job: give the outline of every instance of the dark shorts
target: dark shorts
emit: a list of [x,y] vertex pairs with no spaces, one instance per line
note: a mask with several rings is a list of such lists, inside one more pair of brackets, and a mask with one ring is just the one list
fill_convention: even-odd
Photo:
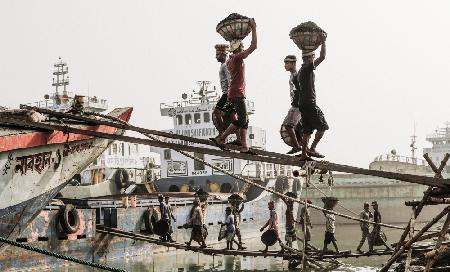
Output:
[[248,129],[248,118],[246,106],[246,102],[245,97],[237,97],[229,99],[229,102],[233,104],[237,116],[237,120],[232,122],[233,124],[239,128]]
[[240,237],[241,235],[240,228],[239,227],[235,227],[235,232],[236,236]]
[[334,234],[335,233],[327,232],[326,230],[325,235],[324,243],[327,245],[329,244],[333,241],[336,241]]
[[320,131],[324,131],[329,129],[329,127],[326,121],[323,113],[317,105],[313,105],[309,106],[304,106],[300,109],[302,116],[302,122],[303,130],[305,134],[312,134],[315,130]]
[[222,94],[222,95],[218,101],[216,105],[216,108],[223,111],[228,98],[228,95],[226,93]]
[[203,224],[202,226],[198,225],[193,225],[192,231],[191,234],[192,239],[197,242],[201,242],[205,240],[207,235],[207,230],[205,226]]

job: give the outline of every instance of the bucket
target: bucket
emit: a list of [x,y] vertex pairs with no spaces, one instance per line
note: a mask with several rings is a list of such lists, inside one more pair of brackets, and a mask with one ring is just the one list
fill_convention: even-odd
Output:
[[159,236],[162,236],[167,234],[169,230],[169,225],[167,221],[163,220],[158,220],[154,226],[154,230],[153,228],[155,234]]
[[277,242],[278,238],[277,232],[274,229],[270,229],[266,231],[261,235],[261,240],[263,244],[267,246],[271,246],[273,245]]
[[[287,131],[286,130],[285,126],[281,125],[280,131],[280,135],[285,144],[286,144],[291,147],[293,147],[291,141],[290,137]],[[303,130],[301,122],[299,122],[295,128],[295,132],[297,136],[301,136],[303,132]],[[301,144],[300,142],[299,144]]]

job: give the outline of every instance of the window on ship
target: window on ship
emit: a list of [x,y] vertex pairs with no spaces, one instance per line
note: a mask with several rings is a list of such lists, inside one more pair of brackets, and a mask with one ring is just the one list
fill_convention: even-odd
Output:
[[167,160],[171,160],[171,150],[169,149],[165,149],[164,152],[164,159]]
[[198,124],[201,122],[201,114],[199,113],[195,113],[194,116],[194,121],[197,125]]
[[[205,170],[205,165],[202,163],[198,161],[194,160],[194,170]],[[199,159],[204,160],[204,154],[198,153],[194,153],[194,156]]]
[[185,117],[185,124],[187,125],[191,125],[192,123],[192,116],[190,114],[186,114]]
[[205,112],[203,115],[203,118],[205,123],[209,123],[210,121],[210,116],[209,112]]
[[177,115],[176,118],[177,121],[177,125],[182,125],[183,121],[183,119],[182,115]]

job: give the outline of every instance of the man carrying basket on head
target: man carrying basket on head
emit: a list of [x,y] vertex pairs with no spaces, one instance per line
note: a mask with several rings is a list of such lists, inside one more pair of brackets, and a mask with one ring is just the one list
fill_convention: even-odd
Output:
[[234,107],[238,119],[233,121],[232,122],[225,131],[215,138],[210,138],[216,145],[222,149],[224,149],[225,139],[231,134],[237,132],[239,136],[238,140],[241,144],[241,153],[245,153],[254,154],[247,145],[247,138],[246,140],[248,125],[248,120],[246,104],[245,83],[245,66],[244,61],[257,47],[257,41],[256,24],[254,19],[250,19],[250,25],[252,32],[252,40],[249,48],[244,50],[241,40],[234,40],[230,42],[230,50],[233,54],[229,58],[227,62],[227,66],[231,76],[228,91],[228,100]]
[[301,140],[302,134],[300,133],[296,134],[296,130],[300,124],[301,118],[301,114],[299,108],[299,94],[300,90],[293,83],[294,79],[297,75],[296,64],[297,59],[295,55],[289,55],[285,57],[284,62],[286,71],[290,72],[289,84],[290,90],[291,106],[284,120],[282,125],[285,129],[289,137],[292,148],[287,154],[293,154],[297,153],[301,151]]
[[[225,44],[215,44],[216,54],[216,60],[221,63],[219,71],[220,87],[221,85],[222,94],[216,105],[216,106],[213,112],[214,124],[219,133],[223,133],[225,129],[229,126],[232,121],[235,120],[235,112],[233,106],[227,102],[228,98],[228,91],[230,80],[230,74],[227,67],[226,62],[228,57],[229,45]],[[229,144],[241,145],[239,141],[239,135],[237,132],[236,135],[237,139]]]
[[[316,151],[317,144],[319,143],[325,132],[329,128],[324,116],[324,115],[316,103],[315,78],[314,69],[325,59],[326,53],[326,46],[325,42],[326,38],[326,33],[321,33],[322,39],[321,49],[319,58],[315,59],[314,51],[303,50],[302,55],[303,63],[298,73],[297,80],[293,83],[299,85],[300,91],[300,101],[299,106],[302,117],[303,132],[301,160],[312,160],[309,156],[321,158],[325,156]],[[317,130],[313,142],[309,148],[308,147],[309,140],[314,130]]]

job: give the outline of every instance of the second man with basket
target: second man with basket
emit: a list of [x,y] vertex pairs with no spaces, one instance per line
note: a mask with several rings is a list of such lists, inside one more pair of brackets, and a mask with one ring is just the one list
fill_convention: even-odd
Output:
[[252,31],[252,39],[249,48],[244,50],[241,40],[234,40],[230,42],[230,50],[232,53],[229,57],[227,65],[230,75],[230,81],[228,91],[228,100],[234,107],[238,119],[233,121],[232,122],[225,131],[221,133],[215,138],[210,139],[221,149],[225,149],[224,146],[226,138],[237,131],[239,136],[238,139],[241,144],[241,152],[253,154],[253,153],[249,148],[247,144],[247,138],[246,140],[248,125],[248,120],[246,102],[245,66],[244,61],[257,47],[257,41],[256,24],[253,18],[251,19],[249,24]]

